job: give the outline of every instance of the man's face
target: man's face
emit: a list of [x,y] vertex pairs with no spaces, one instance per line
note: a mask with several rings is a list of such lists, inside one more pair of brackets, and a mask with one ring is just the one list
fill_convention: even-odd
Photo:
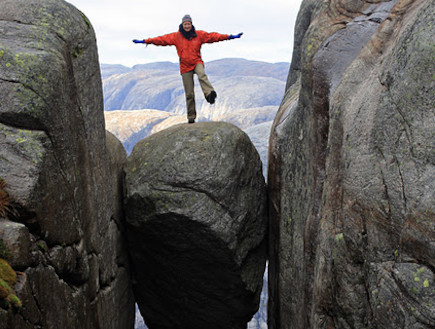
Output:
[[184,21],[182,25],[184,30],[187,32],[191,31],[192,27],[192,23],[188,21]]

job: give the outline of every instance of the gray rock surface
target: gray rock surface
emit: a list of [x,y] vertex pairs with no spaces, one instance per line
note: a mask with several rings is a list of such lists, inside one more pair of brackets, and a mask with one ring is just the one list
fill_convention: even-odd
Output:
[[127,194],[125,207],[128,226],[129,249],[134,267],[134,288],[137,301],[145,321],[150,329],[157,328],[244,328],[258,308],[266,257],[266,240],[267,222],[266,189],[258,154],[248,137],[239,128],[227,123],[194,123],[175,126],[152,135],[138,143],[129,157],[126,168],[126,182]]
[[435,328],[434,258],[435,220],[433,205],[435,199],[434,88],[434,35],[433,31],[435,7],[433,1],[322,1],[308,0],[303,2],[296,27],[295,50],[287,86],[287,92],[272,129],[269,154],[269,176],[271,216],[269,328]]
[[10,328],[132,328],[134,321],[134,301],[129,280],[130,275],[122,232],[122,167],[127,157],[121,144],[110,135],[106,136],[104,124],[102,88],[94,31],[88,19],[71,5],[61,0],[2,0],[0,6],[0,176],[6,183],[7,191],[14,202],[14,212],[0,222],[0,236],[12,252],[12,265],[26,275],[17,292],[24,305],[19,312],[0,310],[0,323]]

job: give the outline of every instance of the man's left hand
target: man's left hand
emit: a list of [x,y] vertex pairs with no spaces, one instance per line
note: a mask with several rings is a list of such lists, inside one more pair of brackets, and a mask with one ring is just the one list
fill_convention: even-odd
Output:
[[243,31],[242,33],[240,33],[236,35],[229,35],[228,40],[239,38],[243,35]]

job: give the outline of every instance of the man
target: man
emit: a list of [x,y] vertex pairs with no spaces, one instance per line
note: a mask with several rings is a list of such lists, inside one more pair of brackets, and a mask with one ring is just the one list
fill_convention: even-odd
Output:
[[242,33],[235,35],[220,34],[215,32],[209,33],[204,31],[196,30],[192,23],[191,15],[186,15],[182,18],[182,22],[179,26],[179,31],[161,36],[142,40],[133,40],[134,43],[139,43],[152,44],[162,46],[175,45],[180,62],[180,70],[184,87],[186,99],[188,123],[194,123],[196,118],[196,112],[194,90],[194,82],[193,75],[197,74],[199,82],[207,102],[214,104],[217,95],[206,75],[204,69],[204,63],[201,57],[200,49],[203,43],[212,43],[225,40],[229,40],[241,37]]

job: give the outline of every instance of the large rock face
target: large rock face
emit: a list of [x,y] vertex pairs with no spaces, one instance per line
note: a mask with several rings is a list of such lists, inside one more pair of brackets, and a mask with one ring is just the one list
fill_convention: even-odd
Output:
[[0,176],[6,183],[8,193],[15,203],[15,211],[0,222],[0,236],[12,251],[12,264],[16,270],[24,272],[18,294],[24,304],[19,313],[0,309],[0,328],[132,328],[134,319],[134,301],[130,286],[128,264],[121,234],[122,224],[122,167],[127,157],[120,143],[104,131],[102,87],[94,32],[87,18],[72,6],[62,0],[1,0],[0,6]]
[[433,31],[435,10],[434,1],[330,1],[306,0],[302,4],[296,27],[295,49],[285,98],[275,121],[270,143],[269,176],[271,207],[269,328],[435,328],[435,219],[433,206],[435,198],[434,79],[435,44]]
[[149,328],[189,328],[193,329],[208,328],[244,328],[258,308],[266,256],[267,209],[266,204],[266,189],[258,154],[247,135],[233,125],[225,123],[198,123],[178,125],[157,133],[138,143],[129,158],[126,168],[126,211],[129,247],[134,267],[134,290],[139,307]]

